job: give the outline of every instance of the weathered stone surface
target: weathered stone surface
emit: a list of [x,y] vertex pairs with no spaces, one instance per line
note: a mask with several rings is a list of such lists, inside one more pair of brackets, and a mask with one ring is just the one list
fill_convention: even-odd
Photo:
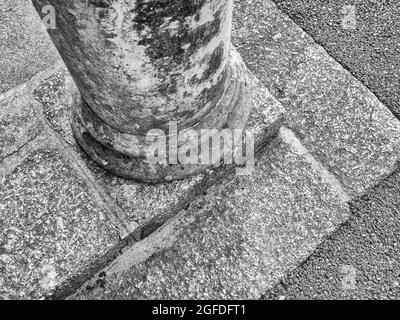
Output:
[[[232,176],[219,186],[212,187],[204,198],[199,199],[185,212],[181,212],[182,220],[187,222],[181,229],[181,234],[175,234],[177,239],[173,245],[124,271],[127,265],[122,259],[109,269],[109,274],[101,281],[102,287],[96,286],[84,291],[74,298],[103,299],[233,299],[259,298],[264,290],[276,282],[289,269],[294,267],[311,253],[318,243],[348,217],[347,196],[336,180],[311,157],[290,130],[282,129],[280,137],[264,152],[251,176],[236,177]],[[146,254],[143,250],[138,250],[137,255]],[[133,255],[128,253],[126,257],[137,259]],[[175,237],[170,235],[164,240],[168,240]],[[172,227],[175,233],[179,228]]]
[[41,23],[40,18],[35,11],[30,0],[2,0],[0,8],[0,94],[10,89],[15,86],[23,83],[34,76],[36,73],[49,67],[60,61],[60,59],[45,30]]
[[357,80],[333,59],[303,31],[297,26],[269,0],[256,0],[254,1],[237,1],[234,22],[234,42],[250,68],[260,80],[275,96],[287,110],[286,125],[294,131],[317,159],[336,175],[348,193],[353,196],[361,194],[389,174],[396,168],[400,153],[400,124],[383,104]]
[[73,286],[75,281],[92,267],[104,261],[119,241],[118,233],[105,218],[104,211],[93,199],[87,185],[61,156],[57,150],[49,147],[43,147],[33,152],[11,173],[7,175],[0,186],[0,299],[35,299],[53,295],[63,288]]
[[135,236],[141,238],[153,231],[161,225],[178,211],[180,207],[185,207],[195,196],[200,190],[207,174],[201,174],[185,180],[155,185],[139,183],[131,180],[120,178],[104,170],[91,160],[87,158],[83,158],[99,186],[104,189],[120,208],[124,212],[126,221],[134,230]]
[[37,136],[43,129],[39,119],[36,116],[34,104],[36,103],[32,98],[29,87],[25,86],[22,90],[14,91],[0,96],[0,162],[5,158],[15,152]]

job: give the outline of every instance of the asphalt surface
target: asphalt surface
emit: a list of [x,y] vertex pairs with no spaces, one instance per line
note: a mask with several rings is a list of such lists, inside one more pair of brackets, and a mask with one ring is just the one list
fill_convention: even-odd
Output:
[[[289,15],[293,20],[326,49],[328,53],[360,80],[384,103],[388,106],[395,115],[400,119],[400,0],[274,0],[280,9]],[[352,16],[344,13],[345,5],[355,5],[355,25],[351,24]]]
[[[350,220],[328,239],[299,267],[291,272],[272,290],[265,294],[264,299],[400,299],[400,169],[374,189],[350,205],[352,213]],[[293,0],[287,1],[275,0],[278,6],[330,53],[335,58],[375,93],[392,111],[398,117],[400,113],[400,85],[399,80],[400,68],[400,1],[383,0],[379,1],[339,1]],[[343,29],[341,21],[342,7],[347,4],[356,4],[357,20],[356,29]]]

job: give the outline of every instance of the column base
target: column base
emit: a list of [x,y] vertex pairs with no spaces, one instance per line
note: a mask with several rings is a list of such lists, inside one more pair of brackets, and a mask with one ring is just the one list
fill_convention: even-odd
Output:
[[[146,137],[127,134],[119,132],[105,123],[89,108],[85,102],[79,98],[74,105],[71,122],[74,135],[78,143],[92,159],[105,169],[121,177],[149,183],[160,183],[183,179],[202,172],[213,164],[185,164],[174,161],[175,164],[169,164],[168,158],[164,163],[150,163],[148,156],[148,150],[152,142],[146,141]],[[229,70],[229,84],[215,111],[205,117],[204,121],[190,128],[181,131],[185,132],[191,130],[198,132],[203,129],[215,129],[219,131],[228,128],[232,130],[239,129],[245,130],[252,107],[251,82],[248,70],[237,51],[232,48]],[[197,144],[199,151],[201,143],[197,137],[188,141],[184,145],[192,145]],[[173,139],[177,139],[176,134],[167,137],[167,153],[169,142]],[[214,164],[222,162],[222,157],[217,161],[213,160]],[[217,154],[223,155],[223,151]]]

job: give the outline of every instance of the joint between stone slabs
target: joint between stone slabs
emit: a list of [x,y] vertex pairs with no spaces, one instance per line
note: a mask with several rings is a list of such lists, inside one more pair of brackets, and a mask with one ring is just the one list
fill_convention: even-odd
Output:
[[[206,194],[202,195],[187,208],[180,211],[176,216],[172,218],[162,227],[145,239],[140,242],[133,245],[129,250],[125,252],[107,267],[100,272],[92,279],[85,283],[75,294],[71,295],[68,299],[77,299],[85,291],[90,291],[96,288],[99,281],[104,282],[113,277],[124,274],[131,268],[145,262],[157,253],[170,249],[179,238],[183,232],[199,218],[199,213],[209,210],[218,195],[218,190],[232,184],[237,177],[233,174],[230,174],[221,181],[208,189]],[[316,162],[297,138],[289,129],[283,128],[280,131],[279,138],[291,148],[290,152],[302,158],[305,162],[310,164],[313,170],[317,169],[316,171],[323,179],[323,184],[329,184],[337,198],[344,206],[342,207],[348,209],[347,200],[347,196],[336,189],[336,185],[332,186],[331,177],[324,179],[326,169],[317,165],[312,162]],[[347,215],[342,212],[340,220],[344,222],[347,219]]]
[[[80,286],[77,290],[65,299],[72,300],[85,290],[95,287],[100,279],[109,276],[122,273],[137,264],[144,262],[155,254],[172,246],[182,232],[191,224],[195,221],[194,212],[204,210],[203,204],[207,203],[206,199],[212,196],[213,190],[222,185],[228,185],[236,179],[235,171],[236,167],[232,165],[218,168],[218,170],[209,173],[208,179],[204,183],[204,188],[199,187],[200,191],[205,190],[202,192],[194,192],[192,199],[187,199],[187,204],[174,212],[154,230],[146,234],[137,241],[131,243],[121,250],[121,254],[118,256],[105,267],[92,276],[93,277]],[[270,137],[269,135],[267,140],[259,140],[259,144],[256,149],[256,155],[259,155],[268,150],[268,143],[277,138],[278,132]],[[277,131],[283,120],[282,116],[276,125]]]
[[[36,111],[54,147],[58,149],[63,158],[67,161],[76,172],[87,184],[93,196],[101,205],[105,210],[108,219],[118,231],[122,240],[127,240],[128,238],[135,237],[138,225],[130,224],[126,221],[128,220],[125,213],[118,206],[95,181],[92,174],[72,148],[59,133],[54,130],[49,122],[44,116],[42,107],[38,107]],[[35,89],[47,79],[63,70],[66,71],[63,64],[55,68],[53,68],[42,75],[43,78],[38,78],[38,82],[34,86]]]
[[[313,40],[315,44],[319,46],[325,51],[326,55],[330,57],[330,59],[339,65],[363,86],[367,89],[370,94],[393,115],[396,119],[400,121],[400,120],[392,111],[375,93],[372,89],[354,74],[353,73],[346,65],[340,62],[326,50],[324,46],[307,32],[302,26],[298,24],[289,16],[284,12],[274,3],[274,6],[275,4],[277,10],[281,11],[283,15],[287,16],[287,20],[288,19],[306,34],[307,34],[307,36]],[[373,110],[371,110],[371,113],[373,113]],[[373,188],[374,186],[370,187]],[[364,192],[367,193],[368,191]]]
[[[70,297],[71,299],[84,288],[93,286],[100,274],[111,275],[124,272],[134,265],[145,261],[156,253],[164,249],[171,247],[183,229],[187,227],[194,221],[193,212],[198,210],[197,205],[206,202],[205,198],[209,197],[213,190],[220,185],[228,185],[236,178],[232,169],[223,177],[224,180],[214,184],[204,195],[200,196],[196,199],[186,208],[179,211],[178,214],[171,218],[161,227],[140,242],[136,243],[96,276],[85,284],[81,288],[78,292]],[[279,137],[286,143],[291,146],[293,152],[299,155],[311,165],[312,169],[319,173],[323,182],[331,186],[332,191],[337,195],[341,202],[348,204],[350,198],[345,192],[339,181],[321,164],[316,160],[313,157],[291,130],[281,126],[279,133]],[[261,146],[257,153],[265,151]],[[346,220],[349,216],[344,216],[342,220]]]
[[[207,198],[212,197],[215,189],[222,185],[227,185],[237,178],[235,174],[235,166],[228,166],[213,174],[219,177],[217,179],[214,175],[215,183],[209,183],[207,188],[202,194],[198,194],[186,207],[180,210],[166,221],[157,229],[139,241],[124,249],[120,256],[119,256],[107,266],[96,274],[79,288],[77,291],[65,299],[69,300],[73,300],[85,290],[94,288],[97,284],[98,280],[110,276],[122,273],[128,270],[135,265],[144,262],[155,254],[163,250],[170,248],[179,237],[182,232],[195,221],[197,212],[204,210],[204,204],[207,204]],[[257,147],[257,154],[263,152],[266,145],[264,144]]]
[[30,93],[32,93],[36,87],[38,87],[43,80],[51,76],[61,69],[65,68],[65,67],[64,63],[60,62],[59,62],[48,68],[42,71],[41,71],[31,78],[27,80],[27,81],[8,90],[3,93],[0,94],[0,101],[1,101],[16,94],[18,92],[25,90]]
[[131,236],[134,237],[136,233],[135,232],[139,226],[138,225],[128,224],[126,216],[122,210],[118,206],[95,181],[92,175],[83,162],[63,139],[52,129],[48,123],[46,123],[46,129],[49,131],[48,134],[51,138],[52,145],[59,150],[62,156],[71,166],[75,171],[87,184],[92,195],[105,210],[108,214],[107,217],[112,224],[116,227],[119,232],[121,239],[125,240]]
[[[256,142],[257,147],[260,148],[260,142],[264,139],[264,135],[268,139],[273,133],[278,131],[279,127],[283,121],[283,108],[277,100],[270,94],[266,97],[262,94],[261,100],[265,98],[265,101],[258,101],[261,105],[259,108],[265,107],[267,110],[271,109],[274,113],[266,116],[267,122],[263,124],[258,120],[257,126],[263,125],[266,130],[262,133],[260,132],[257,138],[261,141]],[[97,183],[87,167],[81,160],[73,148],[63,135],[62,135],[53,128],[53,124],[45,117],[43,110],[41,106],[43,102],[37,99],[41,105],[37,108],[37,115],[41,120],[43,124],[47,129],[50,135],[55,135],[63,149],[68,150],[74,156],[68,161],[78,161],[80,164],[80,171],[82,174],[82,170],[86,171],[85,176],[89,177],[90,183],[96,186],[96,188],[102,188]],[[128,223],[124,223],[128,220],[125,213],[121,210],[117,210],[121,213],[118,214],[122,221],[122,225],[125,225],[124,231],[120,237],[125,238],[129,233],[139,240],[140,236],[137,235],[144,229],[137,225],[132,226]],[[267,89],[263,87],[260,81],[249,71],[249,80],[254,83],[254,88],[257,88],[256,91],[267,91]],[[49,78],[61,72],[68,72],[63,65],[58,68],[53,69],[46,73],[46,78],[42,79],[41,84]],[[104,191],[101,191],[102,196],[107,198],[107,202],[114,203],[114,201],[108,197]],[[75,86],[71,86],[66,90],[77,90]],[[274,104],[274,108],[266,108],[270,103]],[[116,206],[118,204],[113,204],[114,211],[117,211]],[[279,104],[280,108],[275,105]],[[36,87],[40,87],[39,83]],[[262,112],[260,109],[258,112]],[[263,143],[267,143],[264,140]]]
[[35,144],[35,140],[42,134],[40,132],[33,137],[31,138],[26,142],[20,146],[19,146],[17,150],[14,151],[2,158],[0,158],[0,166],[2,166],[3,162],[5,162],[8,158],[13,157],[22,153],[23,154],[27,153],[26,152],[25,150],[31,150],[31,147],[27,147],[32,143],[33,144]]
[[373,95],[376,100],[392,113],[395,118],[400,121],[388,107],[379,98],[369,87],[369,86],[365,84],[355,75],[351,71],[346,65],[341,63],[324,48],[320,41],[318,41],[307,32],[302,26],[297,23],[286,13],[279,8],[274,1],[275,0],[272,0],[272,5],[276,8],[274,9],[278,10],[289,20],[298,28],[302,30],[315,44],[322,48],[322,49],[330,59],[339,65],[355,79],[363,86],[368,90],[371,95]]
[[121,239],[125,240],[136,235],[135,232],[138,226],[134,226],[133,230],[119,215],[123,215],[121,210],[113,202],[99,186],[97,186],[93,179],[81,163],[79,158],[72,154],[73,150],[68,150],[68,146],[56,136],[57,134],[50,128],[46,126],[45,130],[30,140],[13,153],[9,155],[0,162],[0,182],[3,182],[7,175],[11,174],[18,166],[26,160],[30,153],[43,149],[47,147],[52,147],[58,150],[62,156],[71,166],[75,171],[77,175],[85,181],[92,192],[92,196],[101,203],[106,212],[111,213],[107,217],[110,221],[119,231]]

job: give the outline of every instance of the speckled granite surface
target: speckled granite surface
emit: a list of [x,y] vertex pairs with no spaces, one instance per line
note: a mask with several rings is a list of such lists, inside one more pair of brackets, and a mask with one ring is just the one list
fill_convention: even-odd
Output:
[[32,97],[30,93],[31,88],[25,87],[20,90],[9,92],[0,99],[0,134],[1,138],[0,143],[0,161],[13,154],[40,134],[43,130],[43,126],[38,118],[36,117],[35,108],[38,104]]
[[[291,17],[302,28],[327,50],[329,54],[361,81],[400,119],[400,21],[400,7],[398,1],[355,0],[351,1],[343,0],[274,0],[278,7]],[[345,10],[346,6],[354,7],[354,20],[346,17]],[[349,26],[344,29],[343,24]]]
[[5,299],[37,299],[51,295],[61,286],[66,286],[87,271],[88,267],[94,265],[108,255],[108,251],[113,249],[119,241],[119,233],[105,218],[104,209],[95,202],[86,183],[76,175],[56,149],[47,146],[43,143],[37,150],[31,150],[13,171],[5,176],[0,186],[0,240],[0,267],[1,277],[0,296]]
[[37,14],[32,5],[30,0],[2,0],[0,7],[0,94],[12,88],[17,85],[20,85],[34,76],[39,72],[48,68],[60,61],[59,56],[46,33]]

